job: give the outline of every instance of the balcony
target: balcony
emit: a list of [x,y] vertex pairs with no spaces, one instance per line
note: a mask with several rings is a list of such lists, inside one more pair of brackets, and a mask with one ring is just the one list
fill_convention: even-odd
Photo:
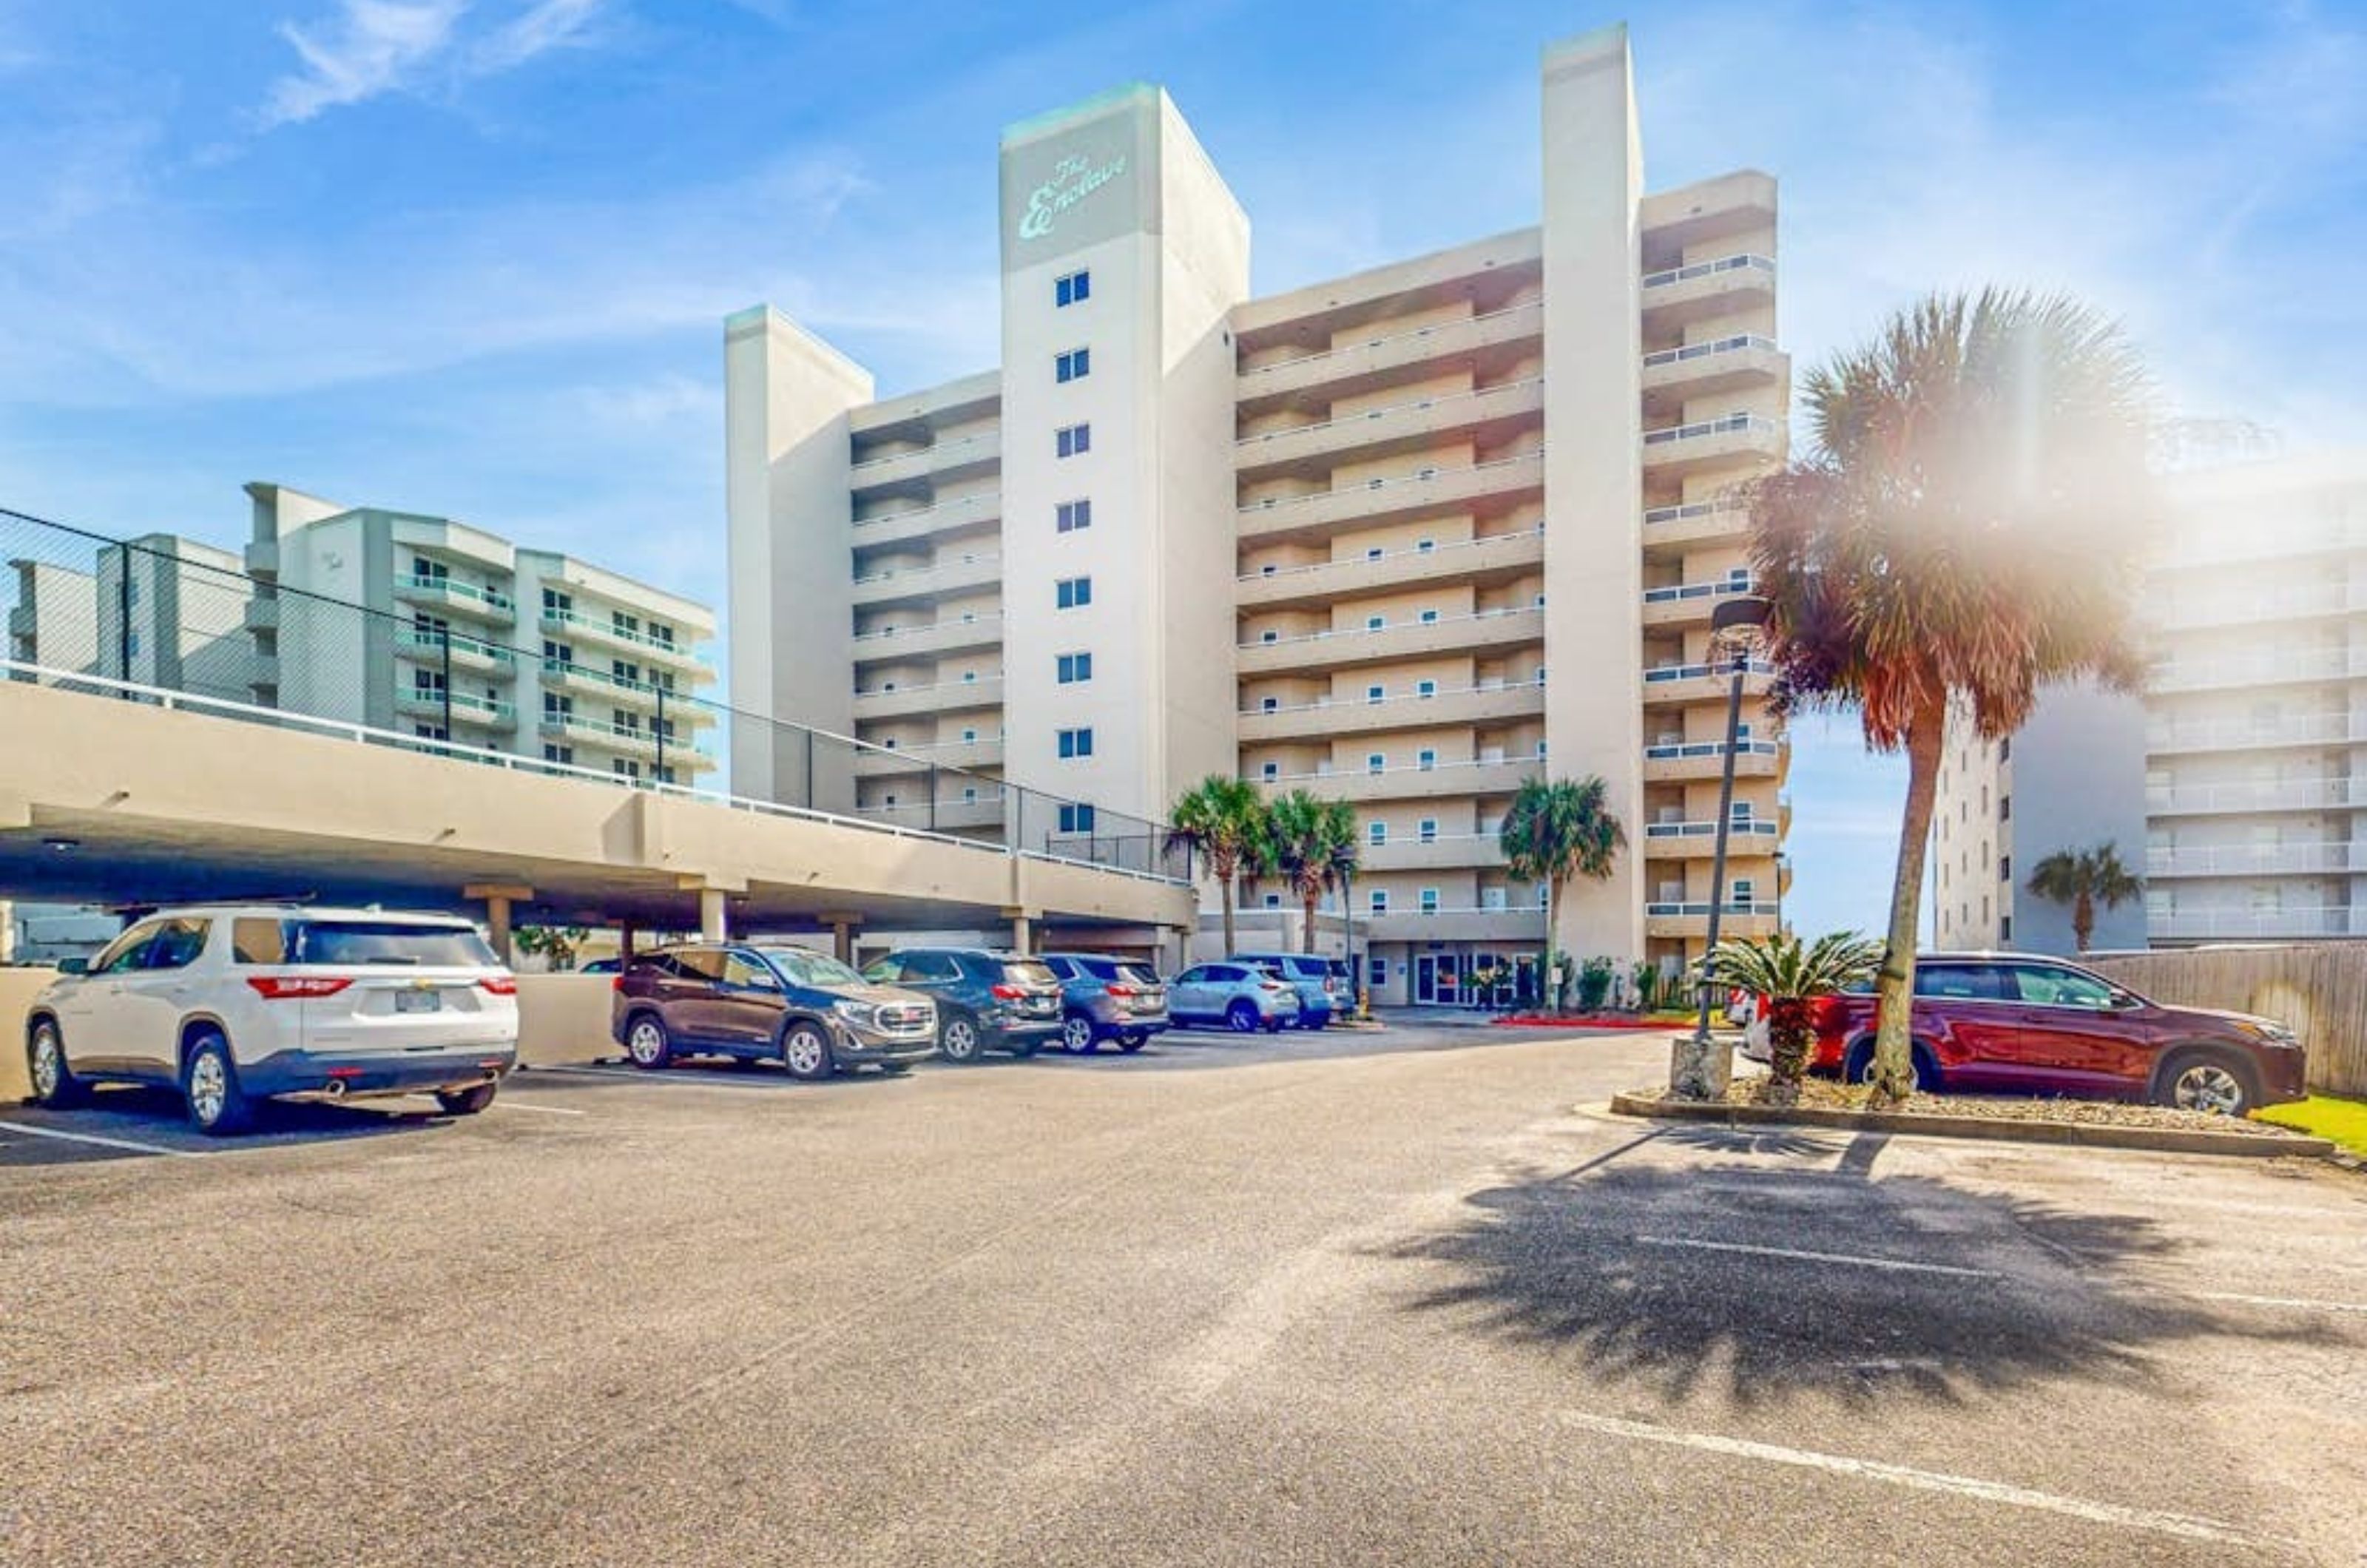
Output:
[[[468,727],[498,733],[509,733],[516,728],[515,708],[512,703],[456,692],[450,694],[448,706],[450,725],[456,729]],[[446,694],[417,688],[398,690],[395,705],[398,712],[409,716],[443,723],[447,710]]]
[[1501,445],[1543,418],[1543,378],[1532,378],[1492,387],[1433,395],[1345,414],[1316,423],[1274,430],[1241,437],[1235,445],[1235,472],[1246,481],[1289,473],[1320,477],[1346,459],[1360,462],[1433,446],[1453,434],[1488,446]]
[[[1706,940],[1710,904],[1704,900],[1697,902],[1648,902],[1646,906],[1647,936],[1654,938]],[[1771,936],[1778,930],[1779,906],[1772,901],[1726,903],[1721,913],[1720,936],[1746,937]]]
[[850,491],[858,497],[948,483],[997,471],[1001,463],[1002,432],[996,428],[939,441],[918,449],[866,458],[852,464],[849,472]]
[[1543,716],[1544,687],[1534,682],[1445,690],[1425,697],[1407,692],[1377,701],[1355,697],[1293,706],[1243,711],[1238,718],[1238,735],[1242,743],[1313,739],[1343,735],[1475,725]]
[[[1655,822],[1645,825],[1645,852],[1648,859],[1714,859],[1717,825],[1715,820]],[[1728,855],[1733,858],[1764,857],[1774,853],[1782,842],[1782,825],[1778,820],[1735,819],[1728,835]]]
[[650,713],[664,712],[679,727],[717,723],[718,714],[694,696],[657,683],[617,675],[612,671],[570,661],[545,660],[541,661],[541,683],[545,688],[581,693]]
[[2279,782],[2237,781],[2147,787],[2146,808],[2151,815],[2184,815],[2335,810],[2367,808],[2367,779],[2327,778]]
[[2367,742],[2367,716],[2340,713],[2284,716],[2274,719],[2228,718],[2149,723],[2146,734],[2147,750],[2155,753],[2191,752],[2319,746]]
[[989,491],[942,500],[929,506],[908,509],[852,520],[851,541],[857,549],[911,541],[955,532],[977,530],[1000,521],[1001,492]]
[[1444,360],[1458,360],[1530,343],[1541,334],[1543,302],[1532,300],[1478,316],[1437,322],[1240,371],[1236,380],[1236,403],[1244,412],[1256,413],[1294,395],[1321,386],[1335,397],[1357,394],[1405,378],[1406,371]]
[[932,767],[974,771],[1002,766],[1004,756],[1004,743],[999,737],[971,741],[953,741],[900,747],[866,746],[858,750],[853,762],[855,777],[920,776]]
[[2147,911],[2147,934],[2152,940],[2233,940],[2266,938],[2340,938],[2367,934],[2367,911],[2339,906],[2258,910],[2248,908],[2208,908],[2197,910]]
[[1455,615],[1371,628],[1347,628],[1237,645],[1237,671],[1241,676],[1344,668],[1401,660],[1519,646],[1539,641],[1543,635],[1543,609],[1534,605]]
[[1000,551],[968,551],[936,559],[924,566],[897,568],[855,578],[851,601],[857,609],[918,603],[949,593],[970,592],[1000,585],[1002,574]]
[[1747,535],[1750,522],[1749,508],[1738,501],[1722,500],[1657,507],[1646,510],[1643,516],[1642,538],[1647,556],[1665,556],[1704,546],[1739,543]]
[[1418,871],[1501,867],[1507,861],[1498,835],[1492,832],[1392,839],[1380,844],[1365,843],[1359,846],[1359,874],[1400,871]]
[[[560,714],[545,710],[538,726],[541,735],[573,743],[586,743],[617,753],[655,761],[660,749],[657,735],[650,729],[573,714]],[[667,764],[695,765],[692,759],[698,754],[687,736],[668,737],[663,748]],[[704,765],[712,766],[711,758]]]
[[395,577],[392,586],[393,596],[399,600],[436,608],[493,625],[512,626],[516,619],[515,600],[501,592],[442,576],[412,574]]
[[1642,595],[1642,624],[1647,626],[1678,627],[1708,625],[1716,602],[1724,598],[1753,592],[1753,581],[1747,573],[1739,578],[1729,577],[1710,581],[1668,585],[1646,589]]
[[[1708,663],[1666,665],[1646,670],[1642,676],[1643,702],[1648,705],[1667,705],[1726,700],[1734,672],[1731,660]],[[1770,661],[1750,659],[1745,662],[1744,692],[1747,697],[1763,697],[1771,687],[1775,668]]]
[[857,665],[999,648],[1002,640],[1003,615],[998,612],[965,614],[954,618],[859,634],[853,638],[853,659]]
[[269,594],[256,594],[246,599],[242,604],[242,621],[244,628],[250,632],[276,635],[281,627],[281,604],[275,592]]
[[1355,932],[1362,942],[1538,942],[1545,927],[1542,908],[1507,905],[1501,907],[1465,907],[1358,913],[1355,919]]
[[1290,496],[1263,498],[1237,508],[1239,537],[1256,542],[1318,536],[1348,523],[1360,525],[1465,513],[1495,501],[1508,505],[1543,495],[1543,454],[1541,448],[1460,468],[1426,468],[1409,475],[1376,479],[1342,488]]
[[713,669],[689,646],[679,640],[654,637],[645,630],[617,626],[613,617],[588,614],[572,609],[546,606],[539,614],[539,626],[544,632],[565,637],[571,642],[608,646],[663,662],[700,682],[715,679]]
[[2150,607],[2151,617],[2157,630],[2169,631],[2292,621],[2349,615],[2367,609],[2367,583],[2354,584],[2341,580],[2339,571],[2335,580],[2282,585],[2272,590],[2250,592],[2216,592],[2204,589],[2159,596]]
[[1772,338],[1742,333],[1652,352],[1642,356],[1641,388],[1648,412],[1680,407],[1686,400],[1784,385],[1789,376],[1789,358]]
[[858,719],[883,719],[925,714],[950,713],[999,708],[1003,697],[1003,678],[999,674],[970,681],[938,682],[921,685],[900,685],[895,689],[857,690],[854,694],[853,714]]
[[1754,310],[1771,310],[1775,302],[1776,263],[1770,257],[1740,254],[1647,274],[1641,280],[1640,300],[1646,321],[1654,330],[1673,330],[1697,321]]
[[411,663],[440,668],[445,665],[447,641],[449,667],[454,670],[487,673],[501,679],[514,673],[515,655],[512,649],[457,632],[448,633],[411,626],[398,628],[393,636],[396,656]]
[[1257,780],[1270,794],[1304,787],[1319,796],[1357,802],[1513,794],[1523,782],[1544,776],[1545,762],[1535,758],[1508,761],[1450,760],[1427,767],[1410,764],[1364,772],[1337,771]]
[[2359,649],[2322,649],[2210,657],[2192,656],[2157,660],[2149,668],[2146,690],[2160,694],[2282,684],[2307,683],[2367,677],[2367,647]]
[[1238,577],[1236,602],[1241,608],[1270,608],[1330,603],[1344,597],[1367,595],[1406,586],[1501,582],[1541,570],[1545,552],[1543,524],[1519,532],[1296,566],[1276,567]]
[[1785,430],[1781,421],[1759,414],[1735,413],[1710,420],[1648,430],[1643,434],[1643,461],[1647,470],[1659,479],[1672,480],[1713,469],[1780,463],[1786,453]]
[[[1656,742],[1645,750],[1644,779],[1648,783],[1696,782],[1716,780],[1722,776],[1726,747],[1723,741]],[[1738,743],[1734,767],[1737,778],[1782,778],[1788,769],[1788,750],[1781,741],[1748,740]]]
[[2258,525],[2248,519],[2239,530],[2204,535],[2183,534],[2161,565],[2162,569],[2214,570],[2229,564],[2327,555],[2348,557],[2367,548],[2367,519]]
[[2367,873],[2367,842],[2329,841],[2312,843],[2261,845],[2241,844],[2155,848],[2147,850],[2146,871],[2148,877],[2228,877]]

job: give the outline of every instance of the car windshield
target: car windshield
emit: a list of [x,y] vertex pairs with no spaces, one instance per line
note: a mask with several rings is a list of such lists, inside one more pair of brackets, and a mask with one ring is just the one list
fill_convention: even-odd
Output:
[[1004,980],[1008,983],[1034,987],[1048,987],[1057,985],[1058,981],[1050,968],[1041,962],[1033,960],[1006,961],[1002,967]]
[[304,966],[401,965],[428,967],[497,967],[500,961],[487,943],[472,928],[391,921],[298,919],[283,923],[284,956],[257,958],[256,962]]
[[758,950],[787,983],[806,987],[822,988],[862,985],[866,977],[832,956],[801,948],[777,947]]

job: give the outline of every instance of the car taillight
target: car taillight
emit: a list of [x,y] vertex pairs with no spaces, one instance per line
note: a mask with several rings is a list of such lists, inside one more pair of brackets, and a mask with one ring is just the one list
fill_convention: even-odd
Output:
[[1284,982],[1273,979],[1267,979],[1261,982],[1262,988],[1266,990],[1278,992],[1291,990],[1291,987]]
[[1106,992],[1111,998],[1133,998],[1138,994],[1137,987],[1130,985],[1115,983],[1106,986]]
[[264,999],[294,999],[326,997],[341,992],[354,983],[350,977],[323,976],[250,976],[246,983]]
[[1026,994],[1023,987],[1006,983],[999,983],[991,986],[991,995],[999,999],[1019,999]]
[[623,973],[619,972],[612,977],[611,986],[612,991],[622,992],[625,988],[625,977]]
[[515,996],[517,991],[517,980],[510,976],[481,978],[477,984],[493,996]]

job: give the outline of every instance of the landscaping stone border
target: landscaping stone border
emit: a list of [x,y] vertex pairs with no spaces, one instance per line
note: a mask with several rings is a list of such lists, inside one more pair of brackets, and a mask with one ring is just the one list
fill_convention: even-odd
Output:
[[1631,1117],[1738,1126],[1780,1125],[1996,1141],[2253,1157],[2327,1157],[2335,1153],[2332,1141],[2303,1135],[2201,1132],[2175,1129],[1903,1112],[1719,1103],[1687,1103],[1621,1093],[1611,1100],[1612,1112]]

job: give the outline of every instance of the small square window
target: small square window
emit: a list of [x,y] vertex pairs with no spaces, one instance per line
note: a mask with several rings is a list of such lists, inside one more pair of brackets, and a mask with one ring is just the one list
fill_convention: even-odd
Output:
[[1080,270],[1059,277],[1055,281],[1056,308],[1064,308],[1082,302],[1091,297],[1090,270]]
[[1262,764],[1261,776],[1263,780],[1271,782],[1278,779],[1278,763],[1269,761]]
[[1263,908],[1270,909],[1277,909],[1281,908],[1281,898],[1278,893],[1269,891],[1263,895]]
[[1260,642],[1266,644],[1272,644],[1278,641],[1279,631],[1270,628],[1261,632]]
[[1419,541],[1416,547],[1418,553],[1430,553],[1434,551],[1437,547],[1435,539],[1424,538]]
[[1435,914],[1440,907],[1440,897],[1438,889],[1426,887],[1420,890],[1419,902],[1421,912],[1424,914]]
[[1386,987],[1388,977],[1388,959],[1378,956],[1369,956],[1369,984],[1376,987]]
[[1093,754],[1092,728],[1084,728],[1060,729],[1057,733],[1058,756],[1065,761],[1090,757]]
[[1065,834],[1092,833],[1094,829],[1094,807],[1092,804],[1064,803],[1059,808],[1059,831]]
[[975,743],[978,739],[978,733],[975,728],[964,728],[960,733],[960,742],[965,745]]
[[1438,837],[1438,824],[1436,819],[1426,819],[1420,820],[1418,828],[1418,838],[1420,842],[1425,844],[1434,843]]
[[1092,654],[1088,651],[1057,655],[1057,683],[1065,684],[1091,682],[1092,676]]
[[1375,821],[1368,824],[1368,843],[1376,847],[1385,846],[1387,839],[1387,823],[1381,821]]
[[1059,458],[1066,458],[1089,452],[1091,448],[1091,430],[1089,423],[1082,423],[1072,425],[1060,427],[1056,432],[1056,452]]
[[1092,525],[1092,503],[1089,497],[1058,503],[1056,510],[1056,532],[1064,534],[1082,530]]
[[1091,369],[1090,348],[1080,347],[1056,355],[1056,382],[1063,383],[1083,378],[1089,375]]
[[1383,773],[1387,766],[1386,753],[1373,753],[1367,755],[1366,761],[1368,773],[1376,774]]
[[1369,561],[1376,561],[1384,558],[1385,551],[1381,547],[1371,547],[1365,550],[1365,559]]
[[1439,612],[1434,609],[1424,609],[1420,614],[1420,623],[1425,625],[1437,623],[1440,617]]
[[1386,686],[1377,684],[1366,687],[1366,700],[1368,704],[1380,704],[1386,700]]
[[1386,617],[1380,615],[1372,615],[1367,616],[1365,628],[1368,631],[1377,631],[1383,629],[1386,625]]
[[1074,578],[1059,580],[1056,584],[1056,606],[1063,610],[1085,606],[1092,603],[1092,580],[1088,575]]
[[1368,898],[1369,912],[1375,914],[1386,914],[1388,909],[1388,893],[1387,889],[1374,889],[1369,892]]
[[1437,694],[1437,682],[1433,680],[1425,679],[1417,682],[1416,695],[1421,698],[1432,698]]
[[1418,752],[1418,767],[1422,771],[1433,771],[1437,762],[1437,754],[1434,749],[1424,748]]
[[1278,697],[1268,695],[1261,699],[1261,711],[1266,713],[1273,713],[1278,711]]

